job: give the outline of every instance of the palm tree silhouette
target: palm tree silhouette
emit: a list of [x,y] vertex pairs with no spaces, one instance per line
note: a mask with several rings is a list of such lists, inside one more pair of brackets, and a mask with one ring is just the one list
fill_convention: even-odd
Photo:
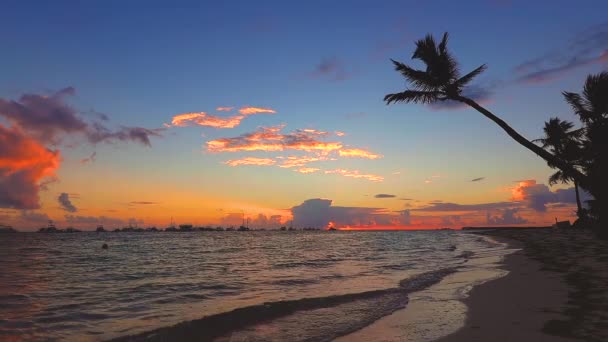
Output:
[[608,72],[604,71],[596,75],[589,75],[586,80],[582,95],[577,93],[567,92],[562,93],[566,101],[570,104],[574,111],[585,124],[597,124],[604,122],[608,119]]
[[581,184],[585,181],[585,176],[580,172],[544,149],[538,146],[522,136],[504,121],[468,97],[463,96],[463,90],[472,80],[486,69],[486,64],[482,65],[465,75],[461,76],[457,61],[447,49],[448,33],[446,32],[438,45],[431,34],[422,39],[417,41],[415,51],[411,59],[420,59],[427,66],[425,71],[415,69],[405,64],[391,59],[397,71],[407,80],[411,88],[399,93],[388,94],[383,98],[387,105],[396,102],[429,104],[449,100],[461,102],[473,108],[497,124],[512,138],[551,164],[562,170],[567,172]]
[[[544,138],[534,140],[533,142],[539,142],[543,148],[549,151],[555,156],[565,162],[570,164],[572,168],[576,168],[581,161],[581,155],[582,151],[581,144],[581,139],[584,135],[584,128],[573,130],[574,124],[568,121],[563,121],[558,118],[551,118],[545,125],[543,129],[545,135]],[[566,171],[559,170],[549,177],[549,185],[553,185],[559,183],[566,183],[573,182],[575,189],[577,208],[577,215],[582,219],[585,215],[581,202],[578,183],[574,177]],[[556,168],[556,166],[549,163],[550,168]]]
[[[605,177],[608,173],[608,72],[602,72],[595,75],[589,75],[586,80],[582,94],[563,92],[563,96],[583,123],[585,127],[585,135],[583,142],[582,168],[588,178],[588,186],[581,184],[595,198],[589,202],[591,214],[600,220],[599,227],[605,226],[608,221],[608,182]],[[601,232],[608,238],[608,229],[604,228]]]

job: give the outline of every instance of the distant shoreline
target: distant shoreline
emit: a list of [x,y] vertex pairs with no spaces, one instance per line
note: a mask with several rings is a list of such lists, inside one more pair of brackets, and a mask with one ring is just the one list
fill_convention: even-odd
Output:
[[[395,229],[333,229],[335,230],[320,228],[295,228],[288,230],[272,228],[264,229],[265,228],[257,229],[251,228],[246,231],[262,232],[267,231],[273,232],[280,231],[345,231],[368,232],[399,231],[469,231],[473,232],[503,230],[526,230],[555,229],[550,226],[525,226],[519,227],[507,226],[503,227],[497,226],[491,226],[485,227],[481,227],[442,228]],[[218,228],[196,227],[180,230],[179,228],[173,229],[153,228],[155,229],[145,228],[126,228],[108,229],[103,231],[74,229],[70,231],[66,231],[66,229],[59,229],[56,231],[20,230],[11,227],[11,230],[0,230],[0,233],[27,233],[50,234],[93,233],[142,233],[175,232],[183,233],[184,232],[212,232],[237,231],[237,228],[231,229],[231,227],[219,229]]]

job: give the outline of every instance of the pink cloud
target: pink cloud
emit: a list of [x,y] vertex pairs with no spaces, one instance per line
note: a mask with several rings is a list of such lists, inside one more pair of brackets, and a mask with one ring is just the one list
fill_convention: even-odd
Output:
[[342,144],[338,142],[327,142],[318,140],[318,134],[297,130],[293,132],[285,134],[281,134],[280,132],[284,126],[276,126],[272,127],[261,127],[257,131],[232,138],[223,138],[214,140],[207,142],[207,150],[210,152],[226,152],[249,151],[278,151],[289,150],[314,151],[323,151],[330,152],[342,148]]
[[359,172],[361,171],[355,170],[339,169],[336,169],[332,170],[327,170],[323,173],[328,174],[338,174],[347,177],[351,177],[357,179],[364,179],[376,182],[380,182],[384,180],[384,177],[378,175],[370,174],[363,174]]
[[239,109],[239,113],[243,114],[244,115],[249,115],[263,113],[275,114],[277,112],[276,111],[270,108],[252,107],[243,107]]
[[262,158],[248,157],[246,158],[234,160],[230,160],[223,163],[230,166],[250,165],[265,166],[273,165],[277,162],[275,160],[268,158]]
[[186,113],[177,115],[173,117],[172,121],[172,125],[182,127],[190,125],[194,125],[218,128],[233,128],[239,125],[246,116],[240,115],[223,118],[221,117],[210,115],[204,112],[200,112],[196,113]]
[[216,110],[219,111],[231,111],[235,108],[233,107],[217,107]]
[[323,156],[313,157],[309,157],[305,156],[303,157],[293,156],[290,156],[286,157],[277,157],[278,159],[282,159],[283,161],[279,167],[284,168],[289,168],[303,166],[309,163],[318,161],[327,160],[328,160],[328,158]]
[[295,170],[293,171],[305,174],[312,173],[319,171],[321,169],[317,168],[304,167]]
[[339,155],[343,157],[354,157],[372,159],[377,159],[382,157],[382,155],[376,154],[373,153],[362,149],[358,149],[355,148],[351,149],[342,149],[338,151]]
[[[240,114],[227,117],[221,117],[209,114],[205,112],[195,112],[178,114],[173,117],[171,125],[166,125],[167,127],[176,126],[182,127],[186,126],[193,125],[217,128],[233,128],[239,126],[244,118],[250,115],[264,113],[274,114],[276,111],[268,108],[248,107],[244,107],[238,110]],[[216,110],[225,112],[232,111],[235,107],[217,107]]]

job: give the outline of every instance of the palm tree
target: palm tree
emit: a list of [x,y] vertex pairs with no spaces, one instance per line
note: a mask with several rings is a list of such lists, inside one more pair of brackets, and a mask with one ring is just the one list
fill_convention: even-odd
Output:
[[[584,186],[595,199],[589,201],[591,214],[601,221],[599,227],[606,226],[608,222],[608,183],[605,178],[608,173],[608,72],[602,72],[595,75],[589,75],[586,80],[582,94],[563,92],[565,99],[571,106],[585,126],[585,136],[583,140],[582,168],[588,177],[588,186]],[[608,236],[608,229],[602,229],[604,235]]]
[[582,95],[577,93],[567,92],[562,93],[566,101],[570,104],[574,111],[584,123],[588,124],[597,123],[608,120],[608,72],[604,71],[596,75],[589,75],[587,78],[584,86]]
[[[584,130],[580,129],[572,130],[574,126],[573,122],[563,121],[558,118],[551,118],[545,125],[543,129],[545,136],[544,138],[534,140],[533,142],[539,142],[543,148],[547,150],[555,156],[565,162],[571,165],[575,169],[581,160],[581,139],[584,134]],[[549,177],[549,185],[553,185],[559,183],[566,183],[573,182],[575,189],[577,208],[577,214],[580,218],[584,218],[585,212],[582,207],[579,190],[578,183],[574,177],[569,173],[563,170],[559,170]],[[556,166],[549,163],[550,168],[556,168]]]
[[463,96],[463,90],[472,80],[486,69],[486,64],[482,65],[465,75],[461,76],[457,61],[447,49],[448,33],[446,32],[438,45],[431,34],[416,42],[416,48],[412,58],[421,60],[426,66],[426,71],[418,70],[402,63],[391,59],[396,69],[408,82],[411,88],[399,93],[388,94],[383,98],[387,105],[396,102],[429,104],[449,100],[461,102],[473,108],[497,124],[513,139],[559,169],[566,171],[582,185],[585,181],[585,176],[579,171],[571,167],[566,163],[522,136],[505,122],[470,98]]

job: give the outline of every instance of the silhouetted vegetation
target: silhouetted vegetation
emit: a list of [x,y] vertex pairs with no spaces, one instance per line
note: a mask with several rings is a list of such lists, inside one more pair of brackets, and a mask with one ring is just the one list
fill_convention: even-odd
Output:
[[[476,76],[480,75],[486,68],[485,63],[462,77],[457,61],[447,48],[449,34],[445,33],[438,45],[432,35],[428,35],[423,39],[417,41],[412,59],[418,59],[426,65],[426,70],[418,70],[398,61],[392,60],[396,70],[408,81],[409,88],[399,93],[387,94],[383,100],[388,104],[396,102],[431,104],[447,101],[456,101],[470,106],[497,124],[511,137],[519,143],[545,160],[551,168],[559,169],[549,180],[551,184],[559,182],[573,182],[577,193],[579,217],[591,218],[597,227],[608,225],[608,181],[601,179],[608,174],[608,72],[603,72],[597,75],[591,75],[587,78],[582,94],[564,92],[563,95],[583,124],[583,128],[574,130],[574,124],[554,118],[545,124],[545,137],[540,140],[542,147],[523,137],[505,122],[470,98],[463,95],[466,88]],[[589,201],[589,216],[580,203],[579,186],[591,194],[594,199]],[[602,229],[602,235],[608,236],[608,229]]]
[[[584,129],[579,129],[573,130],[574,126],[572,122],[560,120],[559,118],[551,118],[545,125],[543,129],[545,136],[533,142],[540,142],[542,147],[548,150],[554,155],[575,168],[580,170],[582,159],[582,139],[584,135]],[[570,172],[559,170],[549,177],[549,185],[553,185],[559,183],[574,183],[577,207],[577,215],[583,223],[587,216],[586,210],[582,206],[578,183]],[[558,168],[553,163],[547,163],[552,168]]]
[[461,76],[457,60],[452,55],[447,48],[449,34],[445,33],[440,43],[437,45],[432,35],[428,35],[423,39],[416,42],[416,48],[412,58],[421,60],[426,66],[426,70],[418,70],[400,62],[392,60],[396,70],[408,81],[410,88],[400,93],[388,94],[383,99],[388,104],[396,102],[431,104],[446,101],[456,101],[470,106],[497,124],[511,137],[519,143],[552,164],[570,173],[581,182],[584,177],[581,173],[553,155],[522,136],[505,122],[470,98],[463,95],[465,89],[475,77],[479,75],[486,69],[486,64],[482,65],[465,75]]
[[[580,146],[579,157],[569,161],[566,156],[563,160],[580,169],[586,177],[586,182],[580,185],[593,196],[592,200],[587,201],[589,205],[589,214],[595,223],[596,228],[605,227],[598,232],[604,237],[608,237],[608,232],[606,226],[608,222],[608,182],[606,178],[608,174],[608,72],[602,72],[596,75],[588,75],[581,94],[570,92],[563,92],[564,99],[569,103],[582,124],[581,133],[578,139]],[[566,177],[571,176],[566,172]]]

